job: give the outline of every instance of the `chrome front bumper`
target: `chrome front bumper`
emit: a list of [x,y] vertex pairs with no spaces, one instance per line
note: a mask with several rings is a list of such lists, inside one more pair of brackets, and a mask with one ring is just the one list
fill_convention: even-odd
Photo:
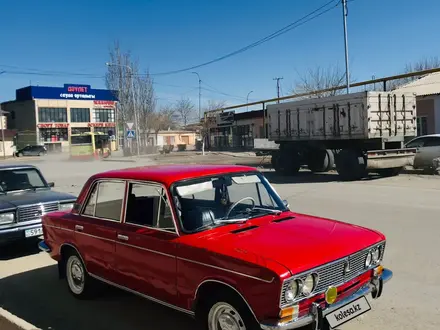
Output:
[[351,295],[324,309],[316,305],[312,306],[310,313],[307,315],[289,322],[283,323],[276,321],[264,322],[260,324],[262,330],[288,330],[300,328],[311,324],[316,321],[317,325],[315,329],[320,330],[324,317],[334,311],[367,294],[371,293],[374,299],[379,298],[382,292],[383,283],[385,283],[391,279],[393,275],[392,270],[384,269],[381,276],[373,279],[370,283],[362,287],[357,291]]

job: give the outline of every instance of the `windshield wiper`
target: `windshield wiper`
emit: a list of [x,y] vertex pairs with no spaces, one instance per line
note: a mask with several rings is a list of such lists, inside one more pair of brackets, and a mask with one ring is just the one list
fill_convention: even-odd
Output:
[[280,210],[276,210],[268,208],[258,207],[256,207],[252,209],[251,212],[255,210],[264,211],[268,212],[269,213],[277,214],[278,215],[282,213],[284,211]]

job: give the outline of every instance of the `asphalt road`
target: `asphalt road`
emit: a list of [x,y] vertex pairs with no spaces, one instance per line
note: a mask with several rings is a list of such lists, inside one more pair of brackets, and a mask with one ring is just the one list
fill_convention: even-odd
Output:
[[[440,308],[437,302],[440,295],[440,258],[436,248],[440,227],[440,177],[417,175],[403,175],[393,178],[381,179],[373,178],[359,182],[343,183],[338,181],[335,175],[310,175],[305,171],[295,178],[282,178],[275,176],[273,172],[265,173],[282,197],[288,200],[292,210],[340,220],[377,229],[385,233],[388,239],[384,265],[394,270],[394,277],[385,288],[381,299],[371,302],[372,310],[358,319],[341,327],[341,329],[379,330],[388,329],[440,329]],[[91,329],[118,330],[122,328],[135,330],[154,329],[194,329],[194,323],[190,318],[161,306],[115,289],[108,290],[102,297],[93,301],[79,301],[69,295],[64,281],[58,281],[56,266],[46,254],[38,252],[33,241],[25,246],[13,245],[0,252],[0,306],[42,329],[66,330]],[[77,194],[88,176],[98,171],[153,163],[154,159],[144,159],[136,163],[109,162],[71,163],[59,159],[27,160],[39,166],[48,179],[56,183],[56,189]],[[208,156],[202,162],[226,162],[225,156]],[[230,158],[229,162],[250,163],[250,158]],[[200,162],[200,157],[192,157],[187,163]],[[173,162],[171,157],[154,161]]]

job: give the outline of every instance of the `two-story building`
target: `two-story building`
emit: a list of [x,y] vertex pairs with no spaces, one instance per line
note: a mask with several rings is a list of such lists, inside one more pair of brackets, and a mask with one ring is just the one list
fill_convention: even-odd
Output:
[[29,144],[43,144],[51,151],[69,151],[70,135],[86,132],[102,132],[116,137],[116,111],[117,101],[116,92],[103,89],[92,89],[90,85],[80,85],[66,84],[62,87],[30,86],[16,90],[16,100],[1,103],[2,108],[8,115],[8,128],[17,130],[17,142],[18,146]]

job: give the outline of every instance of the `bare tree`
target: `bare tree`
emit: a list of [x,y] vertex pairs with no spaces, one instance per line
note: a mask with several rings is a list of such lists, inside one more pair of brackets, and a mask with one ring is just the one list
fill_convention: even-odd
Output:
[[[334,88],[339,86],[344,83],[345,75],[345,71],[338,66],[331,66],[327,68],[323,68],[319,66],[313,69],[309,69],[305,74],[299,76],[299,78],[294,87],[292,93],[294,94],[311,93],[323,90]],[[343,93],[343,90],[334,90],[326,92],[319,92],[306,98],[310,98],[314,97],[319,98],[337,95]]]
[[156,135],[156,141],[159,131],[163,130],[172,129],[176,128],[176,124],[174,107],[171,105],[166,105],[161,107],[159,111],[156,111],[151,114],[149,120],[149,129],[153,131]]
[[[124,128],[127,122],[135,122],[135,111],[139,120],[138,134],[142,130],[147,137],[148,131],[148,118],[154,111],[156,103],[155,103],[153,82],[147,70],[146,74],[140,74],[138,62],[132,59],[131,53],[122,51],[118,41],[115,41],[109,51],[109,64],[105,79],[107,88],[116,91],[119,102],[117,117],[118,127]],[[134,85],[134,91],[131,89]]]
[[[430,58],[425,58],[420,60],[413,63],[409,63],[405,65],[404,73],[409,73],[437,68],[440,68],[440,57],[432,57]],[[411,77],[400,79],[389,82],[388,89],[392,90],[397,88],[402,85],[409,83],[416,80],[420,78],[420,75]]]
[[217,101],[209,100],[207,104],[203,110],[204,114],[204,118],[202,120],[200,124],[200,133],[202,141],[202,155],[205,155],[205,147],[207,140],[209,136],[210,129],[216,126],[216,116],[219,111],[227,106],[226,101]]
[[195,108],[193,102],[188,98],[182,98],[175,103],[174,110],[176,114],[177,114],[182,125],[185,126],[193,119],[194,111]]

